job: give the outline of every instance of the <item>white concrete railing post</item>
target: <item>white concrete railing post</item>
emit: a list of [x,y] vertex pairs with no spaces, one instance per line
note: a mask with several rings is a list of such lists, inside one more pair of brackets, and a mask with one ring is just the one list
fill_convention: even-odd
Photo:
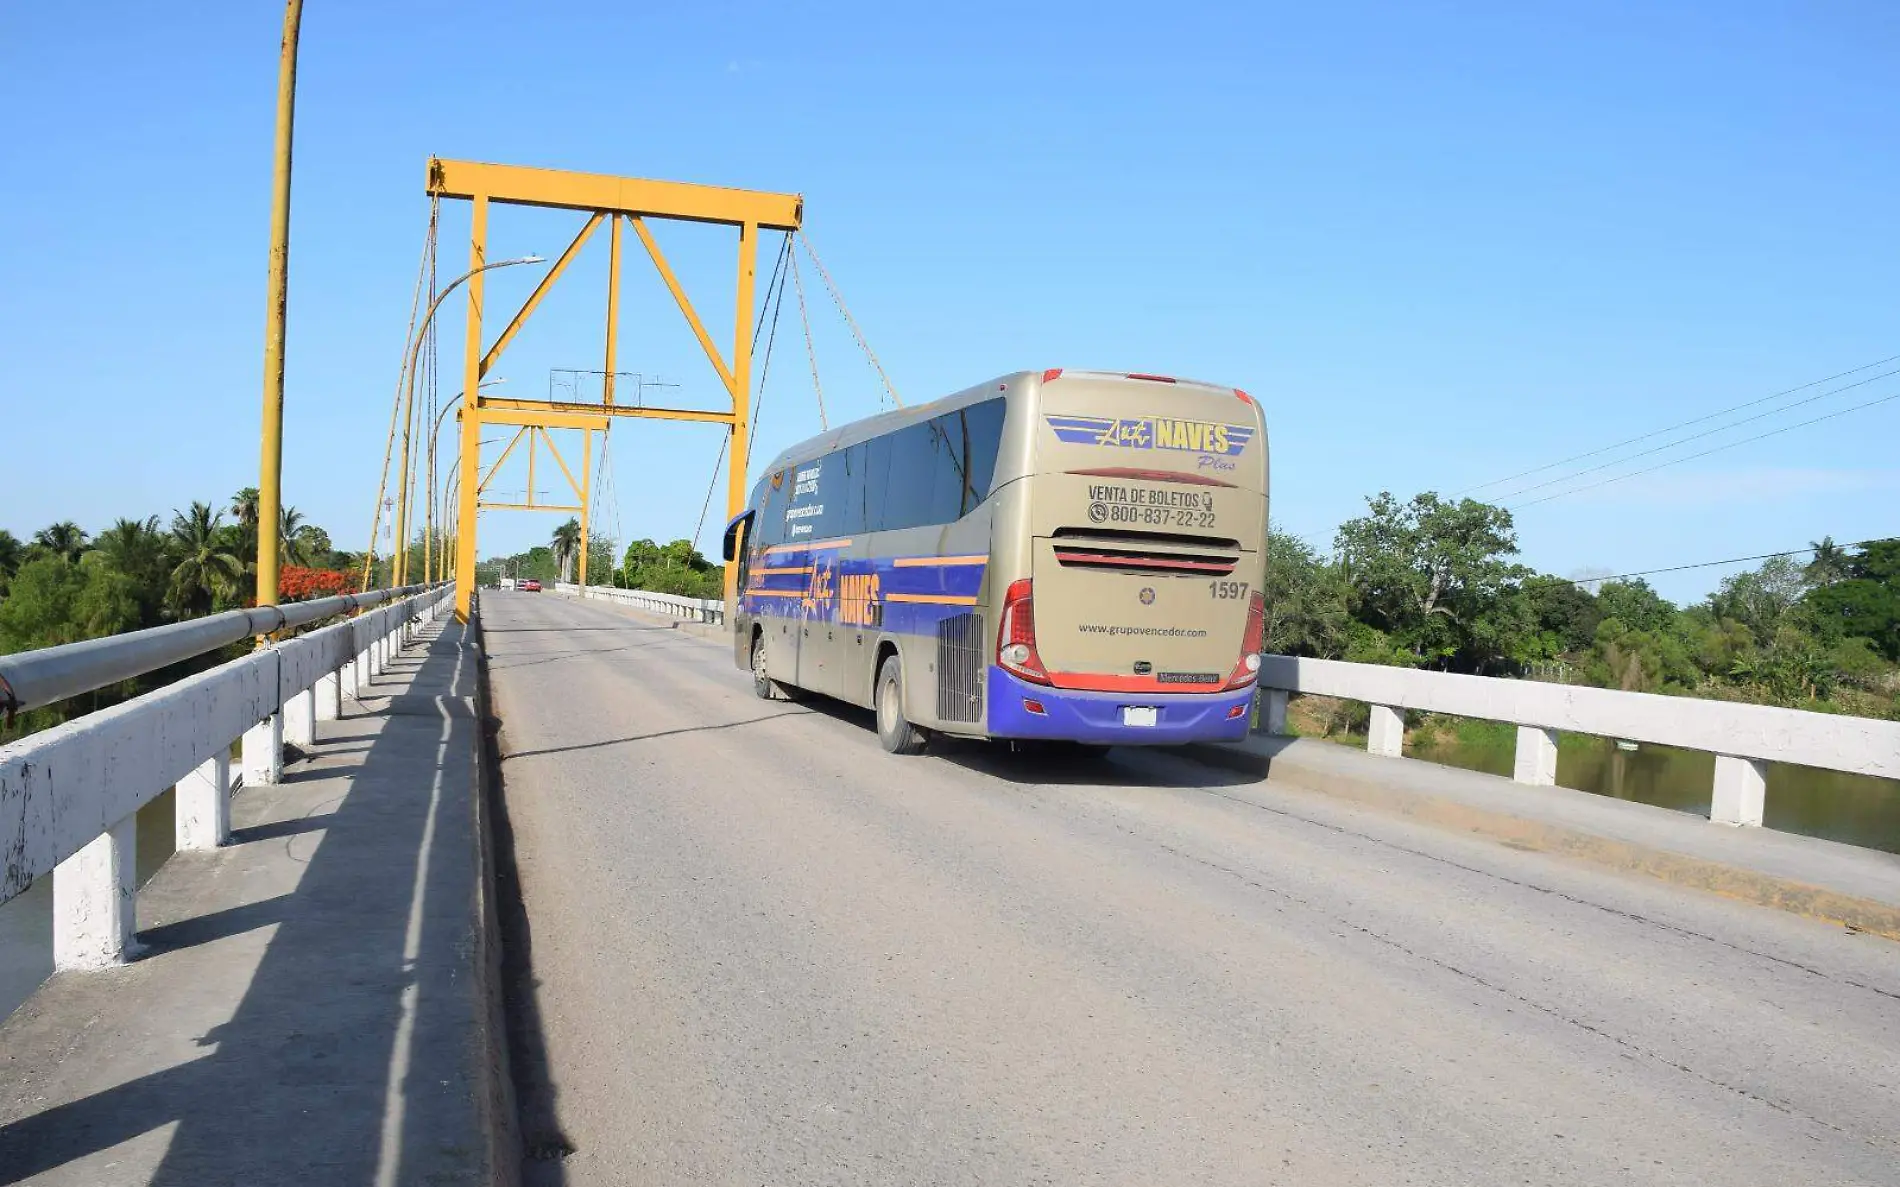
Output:
[[1715,763],[1710,819],[1715,823],[1737,826],[1760,827],[1764,820],[1766,763],[1758,761],[1718,754]]
[[53,872],[54,926],[54,966],[60,970],[98,969],[121,963],[132,944],[136,926],[134,900],[136,885],[136,813],[121,819],[56,867]]
[[280,781],[282,772],[282,748],[284,736],[284,718],[282,711],[272,714],[245,731],[241,741],[241,763],[245,787],[275,784]]
[[342,671],[340,669],[320,676],[315,687],[315,721],[335,721],[341,717],[342,683]]
[[1267,735],[1283,736],[1288,733],[1287,723],[1289,692],[1279,689],[1260,689],[1258,693],[1259,714],[1256,732]]
[[283,740],[296,747],[307,748],[313,745],[315,740],[316,704],[316,694],[313,686],[296,692],[286,699],[282,709],[283,727]]
[[176,785],[175,845],[181,851],[201,851],[215,849],[228,843],[230,838],[230,756],[222,751],[200,765]]
[[1370,718],[1367,743],[1368,753],[1384,757],[1401,757],[1403,752],[1404,726],[1403,710],[1391,706],[1372,704],[1370,708]]
[[1515,782],[1536,786],[1554,786],[1556,782],[1558,731],[1532,726],[1518,726],[1513,776]]
[[[1692,697],[1681,697],[1268,654],[1262,655],[1259,682],[1263,699],[1282,691],[1362,702],[1371,708],[1368,752],[1392,756],[1402,754],[1402,704],[1412,710],[1511,724],[1519,729],[1512,778],[1529,786],[1555,785],[1559,735],[1569,733],[1697,751],[1715,756],[1709,820],[1734,826],[1757,827],[1764,823],[1767,767],[1773,762],[1884,779],[1900,779],[1900,722]],[[1263,722],[1273,714],[1263,700]]]

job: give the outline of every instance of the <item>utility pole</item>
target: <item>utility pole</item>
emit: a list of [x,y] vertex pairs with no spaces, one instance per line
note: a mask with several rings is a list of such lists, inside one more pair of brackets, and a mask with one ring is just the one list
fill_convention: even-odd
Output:
[[288,0],[282,37],[276,115],[263,396],[256,601],[259,606],[278,604],[279,574],[281,511],[282,426],[284,397],[288,248],[296,67],[302,0]]

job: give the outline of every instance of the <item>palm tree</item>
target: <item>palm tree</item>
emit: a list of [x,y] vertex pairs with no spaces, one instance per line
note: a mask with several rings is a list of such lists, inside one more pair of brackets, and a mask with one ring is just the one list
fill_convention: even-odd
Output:
[[563,581],[569,580],[569,564],[578,551],[581,535],[581,528],[576,518],[571,518],[555,529],[552,535],[552,546]]
[[62,521],[42,529],[35,534],[34,544],[46,553],[65,557],[69,561],[76,561],[84,550],[87,542],[87,534],[73,521]]
[[256,487],[245,487],[232,495],[228,511],[234,520],[225,532],[231,543],[231,550],[250,571],[254,572],[257,559],[260,493]]
[[312,551],[308,534],[313,526],[304,523],[304,515],[294,506],[283,506],[280,513],[279,550],[281,564],[308,566],[312,564]]
[[240,526],[255,529],[259,516],[260,494],[258,488],[246,486],[232,496],[229,511]]
[[95,539],[88,555],[133,581],[140,608],[141,619],[149,625],[157,622],[174,562],[170,554],[171,540],[160,530],[158,516],[152,516],[144,520],[121,518]]
[[16,572],[24,557],[25,546],[8,531],[0,528],[0,582]]
[[206,613],[219,599],[230,598],[236,591],[246,569],[238,558],[222,548],[219,533],[222,516],[205,503],[194,502],[188,512],[174,514],[170,533],[181,558],[171,572],[169,599],[174,606],[189,614]]
[[1803,570],[1803,574],[1809,583],[1815,586],[1826,586],[1844,579],[1849,575],[1850,561],[1845,549],[1835,544],[1829,535],[1819,542],[1811,542],[1812,559]]

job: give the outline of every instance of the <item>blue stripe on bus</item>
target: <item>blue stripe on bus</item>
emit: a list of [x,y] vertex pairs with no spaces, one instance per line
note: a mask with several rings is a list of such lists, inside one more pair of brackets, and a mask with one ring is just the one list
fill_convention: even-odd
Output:
[[835,555],[836,544],[820,541],[808,546],[782,546],[754,569],[744,592],[743,607],[748,614],[799,618],[805,621],[882,629],[906,634],[932,634],[942,619],[973,611],[986,572],[987,558],[972,556],[850,558]]

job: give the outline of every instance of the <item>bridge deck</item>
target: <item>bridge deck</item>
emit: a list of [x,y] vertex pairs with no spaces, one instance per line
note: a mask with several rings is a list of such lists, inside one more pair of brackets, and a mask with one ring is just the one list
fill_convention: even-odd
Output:
[[0,1183],[113,1184],[488,1183],[486,1076],[478,1063],[488,1051],[476,887],[474,657],[457,626],[437,623],[335,721],[318,725],[318,744],[274,786],[248,789],[233,801],[233,844],[216,852],[176,854],[139,895],[141,959],[107,971],[57,975],[0,1026]]
[[888,759],[856,710],[755,701],[726,644],[611,608],[528,593],[485,598],[492,688],[503,726],[505,795],[534,946],[524,1025],[547,1059],[524,1101],[529,1142],[572,1145],[564,1182],[1309,1183],[1900,1182],[1900,946],[1798,917],[1504,846],[1168,755],[1131,753],[1068,770],[953,743],[922,759]]

